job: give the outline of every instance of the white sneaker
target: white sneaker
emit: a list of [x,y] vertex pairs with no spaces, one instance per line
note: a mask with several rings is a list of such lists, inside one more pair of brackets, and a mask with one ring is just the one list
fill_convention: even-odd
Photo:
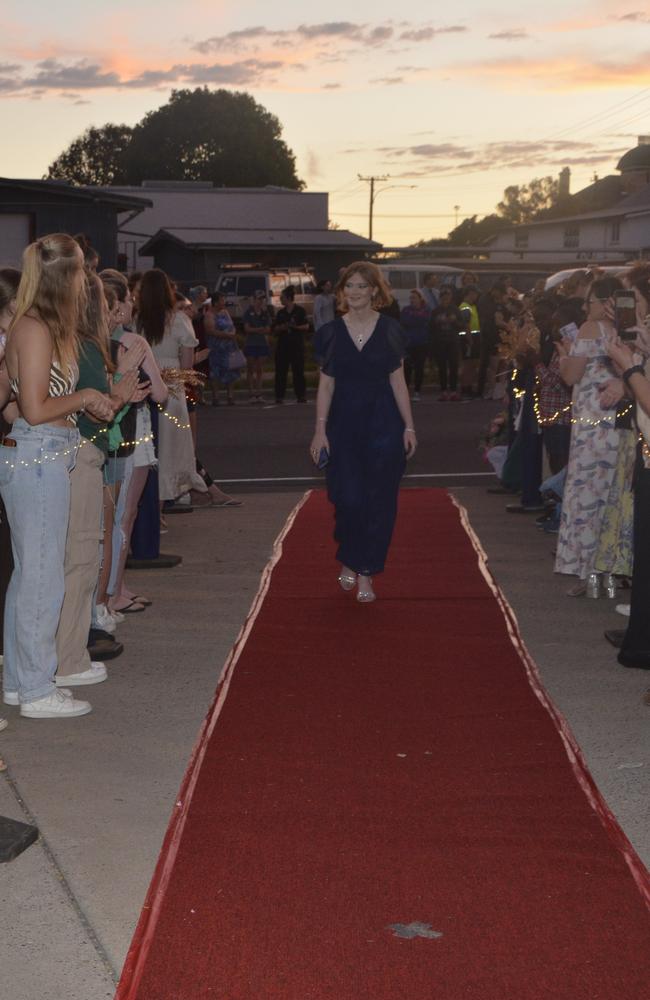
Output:
[[621,615],[629,618],[630,612],[630,604],[620,604],[615,606],[615,611]]
[[[3,698],[4,704],[11,706],[19,706],[20,702],[18,692],[16,691],[3,691]],[[67,688],[62,687],[58,689],[65,695],[71,697],[73,693]]]
[[117,623],[105,604],[99,604],[95,606],[93,617],[93,624],[96,628],[101,629],[112,634],[115,632]]
[[85,701],[76,700],[70,696],[64,694],[61,688],[48,695],[32,702],[24,703],[20,706],[20,716],[27,718],[67,718],[80,716],[90,713],[92,709],[91,705]]
[[89,685],[99,683],[107,679],[107,672],[104,664],[96,661],[92,661],[90,668],[84,671],[59,677],[55,676],[55,684],[59,689],[64,690],[63,684],[71,687],[78,686]]
[[4,730],[8,725],[8,723],[6,719],[2,718],[0,718],[0,731]]

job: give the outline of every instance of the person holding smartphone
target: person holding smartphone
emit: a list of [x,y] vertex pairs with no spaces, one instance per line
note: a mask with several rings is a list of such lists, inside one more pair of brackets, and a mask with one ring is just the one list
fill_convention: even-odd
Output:
[[406,460],[415,453],[417,443],[403,367],[405,341],[401,325],[378,311],[392,298],[379,269],[368,261],[351,264],[341,276],[336,292],[343,315],[318,330],[314,349],[320,365],[315,432],[309,448],[313,463],[326,464],[328,495],[335,508],[335,538],[339,544],[336,558],[341,564],[339,583],[346,592],[357,588],[357,601],[364,603],[376,600],[371,577],[383,570],[395,523],[399,487]]
[[560,374],[566,384],[573,387],[573,424],[555,567],[556,572],[576,576],[579,580],[568,592],[569,596],[599,596],[601,583],[596,565],[606,506],[616,504],[613,490],[617,468],[620,433],[616,428],[616,408],[602,409],[601,391],[614,375],[614,368],[607,352],[607,343],[617,334],[611,318],[615,292],[623,287],[618,279],[607,277],[593,281],[586,302],[587,317],[571,347],[559,342],[556,348],[560,355]]

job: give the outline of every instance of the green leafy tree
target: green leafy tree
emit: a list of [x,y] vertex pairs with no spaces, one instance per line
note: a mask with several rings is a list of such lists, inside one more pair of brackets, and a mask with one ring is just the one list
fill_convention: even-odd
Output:
[[515,225],[531,222],[541,213],[550,209],[557,203],[559,196],[559,180],[551,176],[536,178],[524,186],[512,185],[505,189],[503,199],[497,206],[497,213],[510,224]]
[[225,186],[255,186],[276,185],[300,190],[304,185],[296,174],[295,157],[281,137],[282,129],[278,119],[246,93],[198,88],[173,91],[167,104],[147,114],[134,129],[132,139],[124,153],[123,161],[130,184],[138,184],[145,179],[172,180],[202,180]]
[[132,129],[125,125],[106,124],[102,127],[90,127],[80,136],[49,166],[47,178],[68,180],[75,185],[89,185],[108,186],[128,183],[128,179],[124,171],[123,158],[124,151],[131,141]]
[[476,215],[465,219],[449,233],[448,242],[455,246],[478,246],[500,231],[507,227],[508,223],[500,215],[491,214],[479,220]]

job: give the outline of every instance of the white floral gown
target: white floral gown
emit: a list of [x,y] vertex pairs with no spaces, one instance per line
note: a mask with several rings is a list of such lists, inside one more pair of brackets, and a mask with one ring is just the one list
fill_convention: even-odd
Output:
[[603,410],[600,406],[599,386],[614,376],[613,366],[605,351],[605,329],[600,325],[600,335],[593,339],[576,339],[569,356],[585,358],[587,363],[583,377],[574,387],[573,394],[571,443],[554,571],[584,579],[594,571],[605,511],[616,472],[620,432],[615,429],[615,409]]

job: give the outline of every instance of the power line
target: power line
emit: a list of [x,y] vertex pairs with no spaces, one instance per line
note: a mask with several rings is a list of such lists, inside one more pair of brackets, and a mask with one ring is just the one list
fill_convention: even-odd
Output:
[[369,183],[370,187],[369,208],[369,240],[372,240],[373,236],[373,212],[375,196],[375,184],[377,181],[382,182],[388,180],[388,175],[364,177],[358,174],[358,180],[362,182]]

